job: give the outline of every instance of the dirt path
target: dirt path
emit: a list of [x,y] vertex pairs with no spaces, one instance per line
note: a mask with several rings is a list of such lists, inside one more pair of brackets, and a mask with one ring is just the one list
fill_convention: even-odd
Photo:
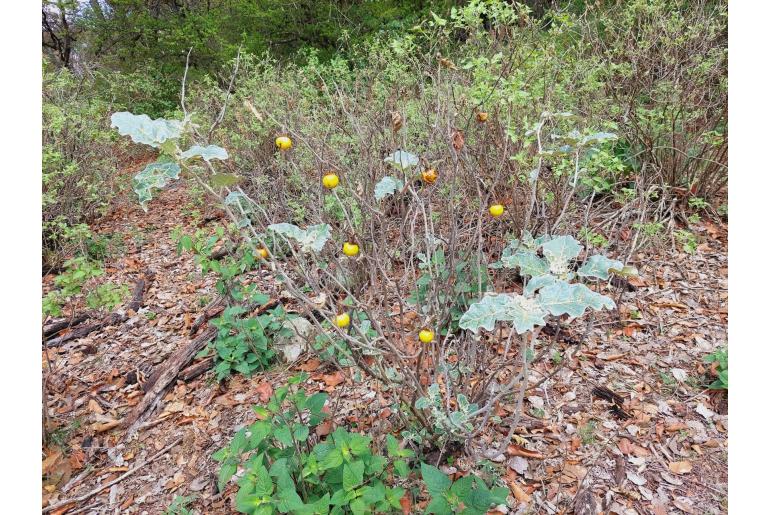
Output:
[[[514,489],[516,513],[526,499],[536,513],[573,509],[594,499],[599,510],[623,514],[650,513],[727,513],[727,400],[704,389],[708,371],[702,364],[703,356],[727,342],[727,227],[705,222],[698,229],[703,244],[692,258],[660,245],[642,256],[637,290],[625,294],[619,324],[609,318],[599,319],[582,347],[564,337],[553,344],[558,356],[533,368],[531,385],[552,373],[552,378],[530,392],[520,434],[539,458],[517,456],[512,448],[499,478]],[[43,492],[44,505],[74,498],[117,479],[172,444],[169,450],[125,479],[57,513],[162,513],[177,495],[197,497],[192,504],[201,513],[231,513],[232,486],[223,497],[215,491],[217,466],[209,457],[252,417],[251,407],[268,397],[273,385],[282,382],[282,367],[248,380],[238,376],[221,389],[208,373],[187,383],[178,381],[142,430],[130,441],[116,425],[142,397],[141,382],[155,368],[189,340],[188,329],[214,294],[214,277],[201,277],[190,254],[178,255],[170,234],[177,225],[191,233],[197,226],[212,229],[218,221],[204,222],[215,211],[196,201],[181,183],[159,194],[145,215],[129,193],[93,229],[101,234],[114,233],[124,244],[123,252],[108,260],[104,280],[131,284],[144,273],[153,272],[155,277],[146,292],[142,309],[128,320],[43,353],[44,369],[50,356],[50,410],[58,427],[56,440],[63,448],[46,448],[43,465],[49,476]],[[355,421],[359,428],[393,429],[386,410],[393,400],[370,383],[348,383],[317,364],[304,367],[313,373],[307,388],[334,391],[344,400],[334,419],[339,423]],[[597,384],[620,394],[630,419],[620,418],[607,401],[594,395]],[[499,440],[507,428],[493,428],[481,440]],[[454,465],[463,471],[464,459]],[[511,404],[499,407],[502,415]]]
[[44,488],[44,499],[52,503],[76,497],[116,478],[179,438],[180,442],[150,465],[101,493],[71,507],[90,513],[161,513],[183,484],[186,494],[211,492],[210,446],[216,447],[218,411],[204,408],[220,391],[208,379],[197,381],[195,389],[180,383],[168,394],[159,410],[150,418],[151,427],[143,429],[133,441],[124,441],[122,431],[110,427],[123,419],[142,396],[141,384],[156,366],[189,341],[188,328],[214,294],[214,278],[201,276],[190,254],[178,255],[170,234],[177,225],[191,232],[198,226],[204,226],[203,218],[216,213],[194,202],[181,182],[168,189],[151,202],[149,212],[144,213],[129,193],[119,201],[112,212],[94,225],[93,230],[101,235],[114,235],[123,251],[105,262],[106,274],[99,280],[132,285],[139,278],[151,272],[154,276],[145,292],[143,307],[123,324],[115,325],[50,350],[52,369],[50,380],[51,411],[60,430],[54,435],[67,449],[62,453],[49,449],[48,463],[43,463],[57,480],[49,493]]

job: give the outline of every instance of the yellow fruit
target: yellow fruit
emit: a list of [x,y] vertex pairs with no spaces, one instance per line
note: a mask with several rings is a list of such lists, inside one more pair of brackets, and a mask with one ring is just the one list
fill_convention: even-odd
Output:
[[268,253],[267,249],[263,247],[261,247],[257,249],[257,252],[261,258],[262,259],[267,259],[269,254]]
[[292,142],[290,138],[286,136],[281,136],[277,138],[276,137],[275,143],[278,148],[283,151],[289,150],[292,146]]
[[331,190],[336,187],[339,183],[339,178],[336,174],[332,173],[327,173],[323,178],[322,182],[323,182],[324,187]]
[[427,329],[424,329],[419,332],[419,337],[420,341],[427,344],[432,342],[434,338],[434,334],[431,330]]
[[476,115],[477,121],[481,123],[483,123],[487,121],[488,117],[488,113],[486,112],[478,112]]
[[350,318],[349,314],[345,312],[345,313],[340,314],[335,317],[335,325],[336,325],[341,328],[347,327],[350,323]]
[[348,256],[356,256],[359,252],[359,247],[356,243],[345,242],[343,246],[343,253]]
[[504,213],[505,209],[503,205],[499,204],[494,204],[489,207],[489,211],[490,215],[494,217],[498,217],[502,215]]
[[438,172],[434,169],[429,169],[422,172],[422,178],[427,184],[431,184],[435,183],[438,177]]

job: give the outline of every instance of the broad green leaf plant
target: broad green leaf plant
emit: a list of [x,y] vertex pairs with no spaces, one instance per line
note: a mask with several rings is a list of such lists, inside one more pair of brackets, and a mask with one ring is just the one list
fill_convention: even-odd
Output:
[[323,410],[328,398],[326,392],[309,395],[297,385],[307,380],[307,373],[289,379],[289,385],[278,388],[265,406],[254,407],[258,421],[239,430],[228,445],[215,453],[213,458],[221,463],[219,474],[219,489],[223,490],[240,468],[244,470],[237,481],[236,508],[240,513],[253,514],[287,513],[301,515],[401,513],[400,499],[407,493],[404,488],[390,485],[398,478],[406,478],[412,473],[407,461],[415,455],[411,450],[405,448],[390,434],[386,440],[387,455],[374,451],[371,437],[337,428],[322,442],[316,435],[316,429],[329,415]]

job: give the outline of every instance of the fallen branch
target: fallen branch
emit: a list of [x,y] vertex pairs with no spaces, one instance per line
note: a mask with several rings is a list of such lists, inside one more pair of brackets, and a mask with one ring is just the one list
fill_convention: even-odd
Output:
[[217,335],[217,327],[208,327],[205,331],[169,358],[161,369],[152,374],[144,386],[145,395],[123,422],[123,426],[128,428],[126,437],[131,435],[152,412],[162,398],[165,391],[175,379],[184,366],[192,360],[197,353],[205,347],[207,343]]
[[189,336],[193,336],[197,332],[199,328],[209,320],[217,316],[223,312],[225,307],[224,304],[225,298],[224,296],[220,296],[209,304],[193,323],[190,328],[189,332]]
[[48,339],[54,335],[65,329],[75,326],[83,322],[89,318],[89,316],[84,314],[83,315],[79,315],[69,319],[62,320],[58,322],[53,323],[43,328],[43,335],[44,339]]
[[151,457],[147,460],[129,470],[114,480],[103,485],[99,486],[83,495],[70,499],[65,500],[49,506],[42,510],[43,514],[71,504],[84,501],[115,484],[119,483],[166,453],[175,446],[182,441],[183,437],[179,437],[170,444]]
[[214,366],[214,361],[213,357],[208,357],[201,361],[193,364],[184,369],[179,373],[178,378],[184,382],[188,382],[206,372]]
[[[162,398],[166,390],[175,380],[190,361],[216,336],[218,329],[209,325],[204,331],[187,345],[174,354],[164,363],[163,367],[154,372],[143,385],[145,395],[123,422],[122,427],[127,427],[126,439],[140,428],[145,420],[150,416]],[[253,315],[257,316],[281,303],[278,299],[272,299],[257,308]],[[248,313],[253,312],[256,306],[252,305],[247,308]],[[198,374],[203,373],[207,369],[203,369]]]
[[[59,346],[70,341],[82,338],[93,332],[108,326],[125,322],[128,318],[128,314],[115,312],[109,315],[100,322],[78,328],[64,335],[48,340],[46,347],[54,347]],[[127,309],[134,312],[138,311],[142,304],[144,291],[149,281],[155,276],[150,273],[136,282],[132,295],[132,299],[128,305]]]

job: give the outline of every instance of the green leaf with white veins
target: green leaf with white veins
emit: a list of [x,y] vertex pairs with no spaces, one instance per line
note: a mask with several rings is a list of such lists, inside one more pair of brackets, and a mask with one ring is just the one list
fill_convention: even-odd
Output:
[[571,317],[581,317],[589,307],[598,310],[615,308],[615,304],[610,298],[595,292],[591,290],[583,284],[578,283],[572,284],[562,281],[557,281],[542,288],[537,297],[541,306],[555,316],[567,314]]
[[542,245],[543,253],[549,264],[550,270],[554,275],[561,276],[569,272],[569,262],[580,254],[583,247],[576,239],[571,236],[559,236],[547,242]]
[[314,251],[320,252],[330,237],[330,233],[331,227],[327,224],[320,224],[309,226],[304,230],[292,224],[286,223],[270,224],[267,228],[285,237],[293,239],[299,243],[304,252]]
[[189,159],[195,157],[200,157],[209,163],[211,159],[225,160],[229,158],[228,153],[224,148],[214,145],[209,145],[205,147],[199,145],[195,145],[186,151],[181,153],[180,157],[183,159]]
[[376,184],[374,194],[377,201],[381,200],[387,196],[391,195],[404,186],[403,182],[390,176],[385,176]]
[[590,257],[577,271],[578,275],[584,277],[595,277],[604,280],[609,279],[609,274],[611,270],[623,270],[623,263],[620,261],[610,259],[600,254],[597,254]]
[[384,159],[384,162],[389,163],[401,171],[405,171],[419,163],[419,157],[406,151],[398,150]]
[[537,290],[546,286],[558,280],[553,276],[549,274],[546,274],[533,277],[530,279],[524,289],[524,296],[532,296]]
[[148,165],[134,177],[132,183],[133,189],[139,198],[140,204],[143,210],[147,211],[147,204],[152,198],[152,190],[162,188],[171,180],[177,180],[181,169],[175,162],[168,162],[160,163],[156,162]]
[[545,260],[537,256],[534,251],[526,249],[520,249],[512,255],[500,257],[503,265],[508,268],[519,268],[521,275],[533,277],[545,274],[549,271],[549,265]]
[[155,120],[146,115],[135,115],[129,112],[116,112],[111,117],[111,127],[116,127],[121,135],[129,135],[135,143],[142,143],[157,148],[170,139],[176,139],[181,136],[184,126],[184,122],[176,120],[167,120],[162,118]]
[[535,325],[545,325],[544,317],[548,314],[539,304],[536,299],[528,298],[515,294],[508,294],[486,293],[480,302],[473,303],[460,319],[459,326],[464,329],[468,329],[475,333],[481,328],[492,331],[498,321],[512,321],[516,330],[520,334],[533,329]]

